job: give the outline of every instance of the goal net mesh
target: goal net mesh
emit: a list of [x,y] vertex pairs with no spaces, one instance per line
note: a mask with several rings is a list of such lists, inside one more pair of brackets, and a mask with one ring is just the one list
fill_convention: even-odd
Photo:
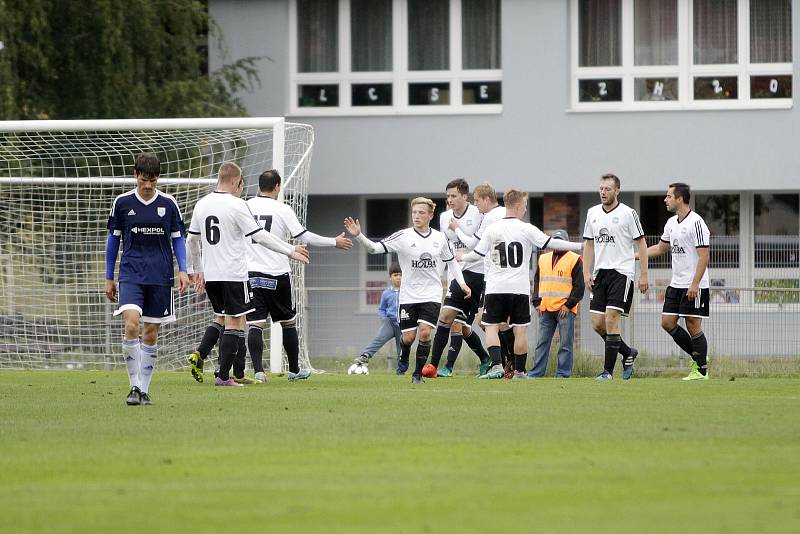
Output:
[[[274,128],[243,128],[239,129],[199,129],[108,131],[34,131],[0,132],[0,368],[111,368],[124,365],[120,347],[124,329],[121,317],[111,317],[116,304],[107,301],[103,289],[105,274],[105,247],[108,217],[114,197],[135,187],[132,170],[137,153],[152,152],[160,158],[162,170],[157,189],[175,197],[188,227],[195,201],[214,189],[219,164],[232,160],[241,166],[249,195],[256,194],[259,173],[274,167],[273,149],[282,145],[273,141]],[[184,368],[186,354],[194,350],[214,315],[206,297],[198,295],[192,289],[180,296],[174,287],[177,322],[162,325],[159,336],[159,369]],[[313,129],[306,125],[285,123],[283,149],[285,201],[293,207],[301,222],[305,224]],[[301,367],[310,368],[306,343],[304,266],[292,261],[301,345]]]

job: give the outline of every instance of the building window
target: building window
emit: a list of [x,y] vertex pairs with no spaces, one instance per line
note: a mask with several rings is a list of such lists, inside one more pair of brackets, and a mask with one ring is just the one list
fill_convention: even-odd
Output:
[[788,108],[792,106],[792,55],[791,0],[572,0],[573,57],[572,108],[579,111],[618,110]]
[[290,0],[290,61],[292,65],[289,115],[339,115],[461,113],[500,113],[502,108],[501,35],[501,0]]
[[800,196],[796,194],[754,194],[754,240],[755,268],[792,268],[797,269],[800,260]]

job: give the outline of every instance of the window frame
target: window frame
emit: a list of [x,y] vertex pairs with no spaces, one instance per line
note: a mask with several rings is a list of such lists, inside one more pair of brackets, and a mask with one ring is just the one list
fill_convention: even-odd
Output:
[[[750,93],[750,77],[758,75],[793,76],[793,63],[750,63],[750,0],[737,0],[738,63],[723,65],[694,65],[692,52],[693,34],[693,0],[678,0],[678,64],[666,66],[635,66],[634,61],[634,33],[635,29],[634,6],[635,0],[621,0],[621,27],[622,65],[610,67],[579,67],[579,0],[570,0],[570,85],[569,112],[669,111],[686,110],[777,109],[792,109],[794,98],[752,99]],[[694,100],[694,78],[702,76],[735,76],[738,80],[738,99],[728,100]],[[636,101],[634,90],[635,78],[676,77],[678,81],[678,101]],[[622,82],[622,102],[579,102],[579,80],[620,78]]]
[[[449,22],[450,26],[450,69],[445,71],[408,71],[408,21],[406,0],[392,0],[392,71],[374,72],[353,72],[351,66],[350,0],[339,0],[338,42],[339,72],[311,73],[298,72],[298,57],[297,0],[289,0],[289,99],[287,116],[366,116],[407,115],[471,115],[500,114],[503,110],[503,104],[464,104],[462,86],[464,82],[502,82],[502,69],[464,70],[462,64],[462,9],[461,0],[450,0]],[[392,83],[392,106],[352,106],[351,89],[352,83]],[[415,82],[450,83],[450,105],[409,105],[408,85]],[[327,107],[302,107],[298,105],[299,85],[331,84],[339,86],[339,105]]]

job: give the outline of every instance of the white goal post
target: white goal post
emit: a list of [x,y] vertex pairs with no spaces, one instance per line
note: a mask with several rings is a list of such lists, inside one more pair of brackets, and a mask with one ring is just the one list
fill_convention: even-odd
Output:
[[[241,118],[0,121],[0,368],[109,368],[125,364],[119,356],[123,329],[122,320],[110,316],[115,306],[104,297],[106,221],[114,198],[136,186],[132,174],[136,154],[153,151],[161,161],[162,171],[157,188],[176,197],[187,227],[195,202],[214,188],[220,163],[234,160],[242,169],[248,197],[257,193],[257,178],[264,170],[277,169],[284,178],[281,193],[295,211],[302,224],[306,224],[308,183],[314,136],[311,126],[286,122],[284,118]],[[208,300],[190,291],[180,297],[175,289],[176,322],[163,326],[159,338],[159,364],[160,368],[185,368],[185,355],[194,350],[213,316]],[[292,273],[298,317],[301,367],[311,368],[307,349],[304,266],[292,261]],[[273,374],[286,371],[278,324],[270,330],[269,366]]]

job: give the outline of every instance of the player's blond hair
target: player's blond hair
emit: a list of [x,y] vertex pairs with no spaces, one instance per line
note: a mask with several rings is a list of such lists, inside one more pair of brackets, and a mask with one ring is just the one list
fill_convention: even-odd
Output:
[[230,162],[223,162],[220,167],[218,173],[218,183],[231,183],[237,178],[241,177],[242,173],[241,169],[236,163]]
[[493,186],[488,182],[484,181],[477,185],[473,191],[473,197],[478,198],[488,198],[494,202],[498,201],[497,200],[497,195],[495,190]]
[[522,204],[527,203],[529,193],[513,189],[510,189],[504,193],[503,199],[505,207],[509,207],[516,206]]
[[411,200],[411,206],[412,210],[414,206],[420,204],[426,205],[431,213],[435,213],[435,203],[431,199],[424,197],[417,197]]

